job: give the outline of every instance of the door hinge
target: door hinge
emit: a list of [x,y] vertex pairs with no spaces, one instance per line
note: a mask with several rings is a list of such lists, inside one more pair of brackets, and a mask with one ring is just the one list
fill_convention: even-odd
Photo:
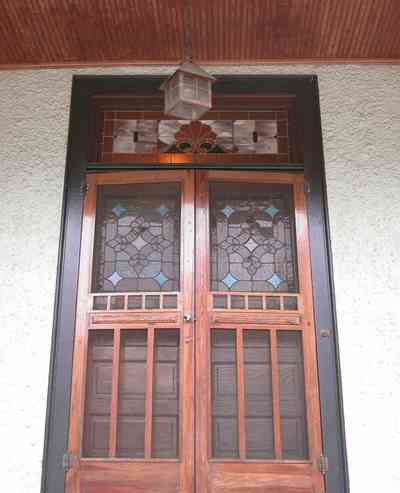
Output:
[[65,453],[64,454],[62,460],[62,466],[65,472],[67,472],[73,467],[75,460],[75,456],[67,452]]
[[325,455],[321,455],[319,458],[318,462],[318,466],[321,473],[324,475],[327,473],[329,468],[328,459]]
[[305,194],[309,194],[311,192],[311,188],[309,183],[308,181],[304,181],[304,182],[300,184],[300,188],[301,192]]
[[89,190],[89,184],[85,182],[81,184],[80,190],[82,194],[86,194]]

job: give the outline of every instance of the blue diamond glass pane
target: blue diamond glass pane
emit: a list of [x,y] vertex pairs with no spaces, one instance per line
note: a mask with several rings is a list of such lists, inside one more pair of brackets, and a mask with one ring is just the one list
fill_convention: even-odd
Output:
[[230,273],[228,273],[222,281],[229,289],[237,282],[237,279]]
[[112,211],[117,217],[121,217],[126,210],[121,204],[117,204],[112,210]]
[[108,277],[108,280],[115,286],[117,285],[122,278],[122,277],[118,272],[114,272],[111,276]]
[[227,206],[223,209],[222,208],[222,212],[228,219],[230,216],[234,211],[233,207],[232,209],[229,205]]
[[168,280],[168,278],[161,272],[154,277],[154,278],[158,283],[160,286],[161,288]]
[[272,205],[265,209],[265,212],[271,216],[272,218],[280,211],[274,206]]
[[161,216],[165,216],[169,211],[168,207],[167,207],[163,204],[157,209]]
[[275,273],[274,273],[268,281],[271,284],[276,288],[283,282],[281,278]]

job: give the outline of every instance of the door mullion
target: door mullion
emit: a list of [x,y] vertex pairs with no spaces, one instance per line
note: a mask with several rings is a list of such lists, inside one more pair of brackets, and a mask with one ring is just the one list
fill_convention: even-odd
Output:
[[153,398],[153,380],[154,358],[154,327],[150,326],[148,329],[147,365],[146,380],[146,399],[145,422],[145,459],[150,459],[152,450],[152,430]]
[[110,421],[109,453],[109,457],[113,458],[116,456],[117,444],[118,411],[118,398],[119,380],[120,358],[120,328],[114,328],[114,349],[113,353],[112,376],[112,391],[111,398]]
[[271,329],[270,333],[271,347],[271,364],[272,386],[273,412],[274,434],[274,440],[275,458],[278,460],[282,460],[281,426],[280,419],[280,400],[279,381],[278,360],[277,337],[276,329]]
[[245,417],[245,404],[244,361],[243,338],[243,328],[239,327],[236,331],[236,347],[237,355],[236,359],[237,363],[237,387],[238,409],[238,426],[239,448],[239,457],[244,460],[246,457],[246,440]]

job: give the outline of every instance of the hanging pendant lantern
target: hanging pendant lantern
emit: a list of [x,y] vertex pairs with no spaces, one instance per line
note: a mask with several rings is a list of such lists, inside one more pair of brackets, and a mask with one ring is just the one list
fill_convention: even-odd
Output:
[[197,120],[212,107],[212,84],[216,79],[200,67],[192,62],[192,5],[191,0],[186,0],[184,13],[185,33],[185,61],[183,61],[173,75],[164,82],[160,88],[164,93],[164,113],[179,119],[190,120]]
[[188,61],[186,61],[181,64],[173,75],[166,81],[162,85],[160,89],[164,91],[165,95],[164,112],[179,119],[190,120],[197,120],[212,107],[212,85],[215,79],[200,67]]

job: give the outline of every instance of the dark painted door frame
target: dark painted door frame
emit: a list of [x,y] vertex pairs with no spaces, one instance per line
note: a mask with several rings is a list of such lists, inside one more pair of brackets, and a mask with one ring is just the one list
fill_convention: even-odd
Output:
[[[307,194],[315,319],[318,359],[324,454],[328,457],[329,468],[325,476],[326,493],[345,493],[349,492],[344,430],[343,411],[330,247],[318,88],[316,75],[294,76],[219,76],[214,91],[226,94],[285,93],[295,94],[297,102],[297,123],[303,131],[304,147],[304,163],[262,165],[261,170],[304,170],[309,189]],[[111,169],[118,169],[118,165],[94,164],[87,160],[91,98],[95,94],[133,93],[158,89],[164,78],[144,76],[74,76],[73,81],[61,231],[49,382],[42,481],[42,493],[64,493],[64,478],[63,457],[67,447],[69,407],[80,247],[85,178],[87,172]],[[150,167],[148,166],[124,166],[124,170]]]

